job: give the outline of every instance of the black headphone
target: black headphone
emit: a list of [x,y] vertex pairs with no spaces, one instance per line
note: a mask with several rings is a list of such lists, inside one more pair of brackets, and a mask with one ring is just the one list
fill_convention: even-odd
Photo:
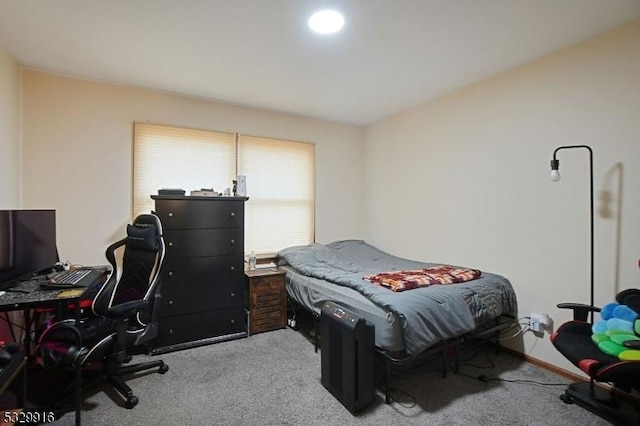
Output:
[[82,345],[82,335],[79,329],[75,325],[75,320],[69,319],[54,324],[44,331],[40,337],[39,342],[39,347],[41,358],[40,362],[42,367],[47,368],[77,367],[89,350]]

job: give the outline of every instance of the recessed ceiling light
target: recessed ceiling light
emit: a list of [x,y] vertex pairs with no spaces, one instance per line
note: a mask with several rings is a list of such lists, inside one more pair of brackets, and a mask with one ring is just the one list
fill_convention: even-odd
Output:
[[343,16],[340,12],[333,10],[323,10],[314,13],[309,19],[308,24],[313,31],[320,34],[330,34],[339,31],[343,26],[345,21]]

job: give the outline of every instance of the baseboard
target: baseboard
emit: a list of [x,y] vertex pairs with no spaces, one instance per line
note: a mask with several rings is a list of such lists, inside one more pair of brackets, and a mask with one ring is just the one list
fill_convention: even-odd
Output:
[[575,374],[551,364],[536,358],[507,347],[501,345],[500,348],[502,351],[506,352],[515,357],[523,360],[529,363],[566,378],[575,382],[588,380],[588,378]]

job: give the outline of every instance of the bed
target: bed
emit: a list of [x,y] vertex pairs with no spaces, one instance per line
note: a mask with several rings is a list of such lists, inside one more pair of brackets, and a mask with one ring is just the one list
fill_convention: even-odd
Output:
[[375,343],[377,350],[396,361],[400,359],[415,359],[435,348],[441,347],[480,330],[487,330],[486,324],[505,324],[499,318],[508,318],[508,323],[512,325],[517,306],[516,295],[509,280],[501,275],[449,265],[444,266],[452,270],[477,271],[476,275],[462,281],[444,285],[428,283],[416,288],[394,290],[388,285],[373,284],[372,279],[391,272],[407,272],[439,270],[443,265],[416,261],[398,257],[384,252],[362,240],[340,240],[325,245],[316,243],[283,249],[278,254],[278,264],[286,273],[285,280],[287,295],[292,301],[318,316],[325,301],[337,302],[362,316],[375,326]]

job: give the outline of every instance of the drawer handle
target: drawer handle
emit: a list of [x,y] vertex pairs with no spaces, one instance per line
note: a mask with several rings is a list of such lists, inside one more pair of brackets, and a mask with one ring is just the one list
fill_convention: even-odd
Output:
[[235,271],[235,267],[233,266],[231,266],[230,269],[231,271]]
[[169,333],[170,335],[173,334],[173,329],[169,329]]
[[231,299],[232,298],[235,297],[235,293],[233,292],[231,293],[230,294]]
[[235,320],[233,319],[232,318],[230,322],[232,323],[230,324],[235,324]]
[[235,217],[235,212],[231,212],[230,215],[231,217]]
[[168,216],[171,217],[173,217],[173,212],[169,212]]
[[235,244],[235,240],[233,239],[231,239],[230,242],[231,244]]
[[168,274],[170,277],[173,276],[173,272],[171,271],[169,271]]
[[169,305],[173,305],[173,301],[171,299],[168,303]]
[[173,245],[173,242],[169,242],[168,245],[170,247],[174,246]]

